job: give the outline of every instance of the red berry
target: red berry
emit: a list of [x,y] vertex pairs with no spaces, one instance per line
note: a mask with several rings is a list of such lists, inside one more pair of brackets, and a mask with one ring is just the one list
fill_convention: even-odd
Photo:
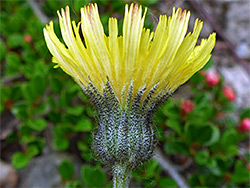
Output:
[[216,72],[208,72],[206,75],[206,82],[209,86],[213,86],[217,85],[220,81],[220,77],[218,73]]
[[31,43],[32,42],[32,38],[31,35],[28,34],[24,36],[24,41],[28,43]]
[[184,115],[193,111],[195,105],[194,104],[191,100],[188,99],[184,100],[181,104],[181,113]]
[[240,123],[239,127],[239,131],[244,132],[246,132],[250,130],[250,119],[248,118],[244,118]]
[[223,89],[223,93],[228,100],[231,101],[231,102],[235,100],[236,96],[235,92],[234,91],[231,87],[226,87],[224,88]]

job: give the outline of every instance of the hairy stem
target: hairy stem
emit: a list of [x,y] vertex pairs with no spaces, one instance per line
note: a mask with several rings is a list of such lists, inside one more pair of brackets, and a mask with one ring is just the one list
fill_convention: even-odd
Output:
[[127,166],[126,164],[117,164],[113,166],[113,188],[128,188],[129,186],[130,181],[131,177],[131,171]]

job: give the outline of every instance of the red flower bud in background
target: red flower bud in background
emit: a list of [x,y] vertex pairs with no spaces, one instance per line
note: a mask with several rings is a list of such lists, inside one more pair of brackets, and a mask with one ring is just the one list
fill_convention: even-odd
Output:
[[210,86],[214,86],[219,84],[220,80],[220,77],[218,73],[217,72],[213,72],[211,71],[206,74],[206,78],[204,79],[206,79],[206,83]]
[[32,42],[32,38],[31,35],[28,34],[24,36],[24,41],[28,43],[31,43]]
[[184,100],[181,104],[181,114],[184,115],[193,111],[195,105],[194,104],[191,100],[188,99]]
[[231,87],[227,87],[223,88],[223,93],[228,100],[232,102],[235,100],[236,96],[235,92],[234,91]]
[[244,118],[240,123],[240,124],[238,128],[240,132],[246,132],[250,130],[250,119],[248,118]]

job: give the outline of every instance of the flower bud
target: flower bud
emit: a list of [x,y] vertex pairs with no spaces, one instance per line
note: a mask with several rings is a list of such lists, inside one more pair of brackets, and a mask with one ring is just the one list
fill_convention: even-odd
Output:
[[24,41],[28,43],[31,43],[33,39],[32,39],[31,35],[28,34],[24,36]]
[[244,118],[240,123],[239,127],[238,128],[240,132],[248,132],[250,129],[250,119],[248,118]]
[[181,114],[184,115],[193,111],[195,105],[194,104],[191,100],[188,99],[184,100],[181,104]]
[[220,77],[218,73],[210,71],[210,73],[209,71],[206,75],[206,79],[205,77],[206,81],[206,83],[210,86],[214,86],[219,84],[220,80]]
[[234,91],[231,87],[226,87],[224,88],[223,89],[223,93],[226,98],[230,101],[233,102],[235,100],[236,96],[235,92]]

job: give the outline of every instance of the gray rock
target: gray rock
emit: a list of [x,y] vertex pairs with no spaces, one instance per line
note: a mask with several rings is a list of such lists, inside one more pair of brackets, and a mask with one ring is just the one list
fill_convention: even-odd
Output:
[[80,168],[81,164],[79,160],[72,156],[66,153],[52,152],[52,153],[37,157],[32,159],[28,166],[24,169],[20,171],[20,183],[18,187],[21,188],[50,188],[55,187],[57,188],[61,187],[65,187],[64,186],[61,182],[61,178],[59,173],[58,171],[58,167],[62,160],[67,159],[71,160],[74,164],[75,169],[75,173],[78,177],[79,176]]
[[0,187],[3,188],[9,188],[16,187],[18,179],[18,175],[16,171],[14,170],[10,164],[6,163],[1,160],[0,161]]
[[[250,1],[248,0],[243,0],[239,1],[229,1],[229,4],[228,9],[226,15],[227,22],[226,33],[231,42],[235,45],[238,50],[238,55],[245,59],[250,59],[250,7]],[[245,49],[247,48],[248,50]]]
[[245,42],[240,43],[238,46],[237,44],[236,51],[237,55],[241,58],[246,59],[249,57],[250,57],[250,46]]

